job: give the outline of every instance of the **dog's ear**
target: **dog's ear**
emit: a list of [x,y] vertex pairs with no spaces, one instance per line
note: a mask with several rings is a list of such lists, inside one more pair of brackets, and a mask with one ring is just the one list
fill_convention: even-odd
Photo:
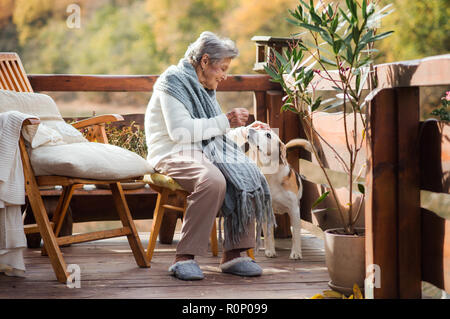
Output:
[[286,165],[288,165],[286,154],[287,150],[285,144],[283,142],[279,141],[279,164]]
[[248,152],[250,147],[249,142],[247,142],[241,146],[242,151],[245,153],[246,153]]

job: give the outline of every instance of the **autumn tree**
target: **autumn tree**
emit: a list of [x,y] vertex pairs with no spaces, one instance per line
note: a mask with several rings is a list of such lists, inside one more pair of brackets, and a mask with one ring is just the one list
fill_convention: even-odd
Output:
[[379,46],[383,56],[380,61],[385,62],[389,62],[422,58],[428,56],[450,53],[450,24],[447,22],[450,15],[450,0],[434,0],[430,1],[416,0],[383,0],[381,4],[393,3],[395,12],[388,17],[383,21],[384,27],[395,31],[394,36],[383,41]]
[[147,9],[150,15],[149,22],[152,27],[155,37],[156,44],[159,51],[167,52],[167,56],[171,64],[177,63],[179,58],[183,57],[188,46],[191,42],[195,41],[202,31],[211,31],[217,33],[220,29],[225,12],[234,6],[235,0],[217,0],[213,1],[207,0],[161,0],[155,1],[151,0],[147,0]]

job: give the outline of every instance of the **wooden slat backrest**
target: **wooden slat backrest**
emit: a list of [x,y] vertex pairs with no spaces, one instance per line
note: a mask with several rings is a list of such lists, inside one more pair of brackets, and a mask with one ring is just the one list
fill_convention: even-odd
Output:
[[0,53],[0,89],[9,90],[19,92],[33,92],[33,90],[27,76],[20,59],[16,53]]

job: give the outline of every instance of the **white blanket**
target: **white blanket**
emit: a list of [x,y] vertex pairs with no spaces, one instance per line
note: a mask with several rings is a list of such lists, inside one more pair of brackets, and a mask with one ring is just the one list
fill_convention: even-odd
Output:
[[22,123],[26,119],[34,116],[25,114],[15,111],[0,113],[0,272],[4,272],[8,275],[24,276],[25,268],[22,249],[26,247],[26,238],[24,232],[20,206],[25,204],[25,193],[24,178],[19,146],[19,141]]

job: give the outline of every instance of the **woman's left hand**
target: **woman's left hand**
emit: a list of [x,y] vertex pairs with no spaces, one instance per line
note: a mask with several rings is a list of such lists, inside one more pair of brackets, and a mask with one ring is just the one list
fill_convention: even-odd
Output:
[[260,121],[256,121],[251,124],[247,126],[242,129],[241,133],[245,138],[247,137],[249,133],[248,131],[250,128],[258,130],[269,130],[271,129],[270,126],[266,123]]
[[249,128],[265,130],[269,130],[271,129],[269,125],[269,124],[260,121],[256,121],[246,127]]

